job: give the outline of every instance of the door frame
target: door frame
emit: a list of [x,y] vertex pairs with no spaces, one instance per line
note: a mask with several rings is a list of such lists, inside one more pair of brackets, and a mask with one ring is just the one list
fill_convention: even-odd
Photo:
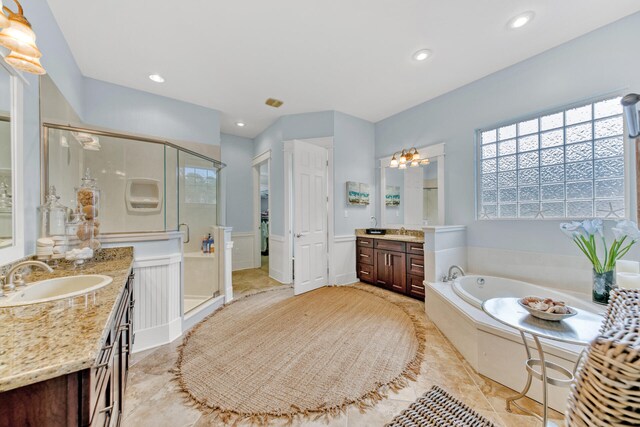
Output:
[[335,218],[334,205],[334,151],[333,147],[334,137],[323,137],[319,138],[297,139],[284,141],[284,185],[284,224],[285,242],[283,256],[284,272],[283,276],[286,283],[293,283],[293,201],[293,153],[295,142],[300,141],[316,145],[327,149],[328,158],[327,177],[327,195],[328,199],[327,204],[328,225],[327,230],[327,249],[328,285],[335,284],[335,271],[333,259],[334,255],[334,222]]
[[271,157],[271,150],[268,150],[252,159],[253,187],[253,221],[254,229],[253,268],[261,268],[261,236],[260,232],[261,224],[260,209],[261,205],[260,192],[260,166],[266,162],[268,170],[268,202],[269,218],[268,222],[269,230],[269,241],[271,238],[271,200],[272,196],[271,187],[272,178]]

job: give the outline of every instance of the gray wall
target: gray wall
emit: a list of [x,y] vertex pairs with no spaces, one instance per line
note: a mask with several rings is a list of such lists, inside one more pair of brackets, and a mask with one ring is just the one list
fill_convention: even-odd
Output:
[[[578,250],[558,229],[560,221],[547,220],[475,221],[475,185],[474,136],[475,130],[596,97],[640,91],[640,59],[638,43],[640,32],[640,13],[626,18],[451,92],[376,123],[376,157],[386,156],[403,147],[427,145],[440,142],[446,142],[446,196],[447,224],[463,224],[468,226],[468,242],[470,246],[487,247],[578,255]],[[635,179],[632,183],[632,206],[635,206]]]
[[224,170],[226,185],[226,225],[232,227],[234,232],[253,232],[253,183],[252,160],[254,156],[253,140],[228,134],[221,134],[221,148],[222,162],[228,164]]
[[[345,181],[369,182],[373,201],[375,204],[375,184],[374,125],[364,120],[338,112],[328,111],[283,116],[254,140],[254,154],[258,155],[270,149],[272,167],[270,172],[271,184],[271,233],[282,236],[284,232],[284,162],[283,141],[327,137],[334,137],[334,207],[335,235],[354,235],[354,229],[368,226],[370,217],[374,211],[374,203],[368,207],[350,206],[346,204]],[[349,217],[343,216],[346,210]]]
[[220,145],[220,113],[212,109],[149,93],[85,77],[83,91],[83,121],[90,124],[125,132],[141,134],[179,141],[185,141],[213,145]]
[[[375,149],[375,125],[369,122],[340,112],[335,112],[334,121],[334,180],[335,236],[353,235],[356,228],[367,228],[370,224],[370,217],[374,215],[377,196]],[[346,184],[347,180],[369,184],[370,192],[370,206],[347,205]],[[344,216],[346,210],[348,217]]]

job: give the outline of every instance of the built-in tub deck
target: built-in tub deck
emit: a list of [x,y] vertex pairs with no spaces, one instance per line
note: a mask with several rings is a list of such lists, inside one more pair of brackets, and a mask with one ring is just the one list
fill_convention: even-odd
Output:
[[[451,342],[477,372],[514,390],[521,390],[524,386],[527,377],[524,367],[526,352],[519,332],[491,318],[478,307],[467,301],[455,292],[452,282],[438,283],[425,283],[426,292],[425,303],[426,313],[434,323]],[[572,371],[583,347],[549,340],[542,340],[547,359]],[[564,413],[568,388],[549,387],[550,407]],[[602,313],[605,307],[590,304],[588,295],[568,293],[560,293],[556,290],[549,289],[555,296],[566,295],[565,299],[572,301],[582,301],[581,308],[590,307],[593,312]],[[540,383],[533,385],[528,396],[540,402],[542,393]],[[545,288],[527,284],[532,287],[522,291],[528,295],[533,291],[543,297]],[[519,296],[512,293],[508,295],[493,295],[489,297],[510,296]],[[488,279],[498,279],[485,276],[479,276]]]

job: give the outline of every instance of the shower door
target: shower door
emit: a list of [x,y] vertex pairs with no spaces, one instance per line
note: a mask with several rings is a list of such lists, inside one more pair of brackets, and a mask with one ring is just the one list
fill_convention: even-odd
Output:
[[[180,229],[186,235],[183,241],[184,247],[184,314],[212,298],[220,294],[219,281],[219,265],[217,225],[218,195],[218,175],[219,169],[209,160],[178,150],[177,155],[178,177],[178,221]],[[209,236],[213,238],[214,242],[209,252],[202,240],[208,240]]]

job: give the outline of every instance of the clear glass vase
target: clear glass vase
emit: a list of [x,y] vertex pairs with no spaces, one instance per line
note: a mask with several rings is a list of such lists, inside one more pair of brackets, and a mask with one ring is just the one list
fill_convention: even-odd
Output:
[[593,281],[592,298],[595,303],[604,305],[608,304],[610,291],[617,288],[616,281],[615,269],[601,273],[598,273],[594,268],[593,273]]

